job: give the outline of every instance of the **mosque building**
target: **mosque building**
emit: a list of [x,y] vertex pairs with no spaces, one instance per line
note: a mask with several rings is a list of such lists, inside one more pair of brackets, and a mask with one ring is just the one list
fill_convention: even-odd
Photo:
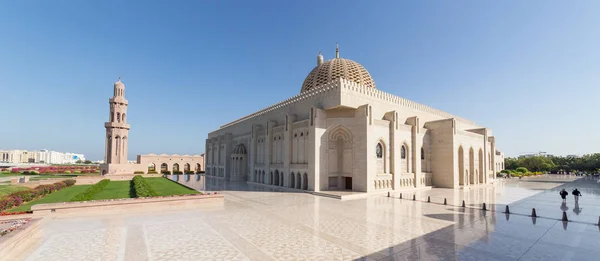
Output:
[[340,57],[337,46],[335,59],[325,61],[319,52],[316,65],[304,80],[299,94],[229,123],[208,134],[206,141],[206,175],[220,179],[319,192],[344,190],[368,193],[430,187],[457,188],[482,184],[493,183],[497,172],[503,168],[503,154],[497,150],[496,140],[491,130],[466,119],[378,90],[374,80],[366,69],[357,62]]

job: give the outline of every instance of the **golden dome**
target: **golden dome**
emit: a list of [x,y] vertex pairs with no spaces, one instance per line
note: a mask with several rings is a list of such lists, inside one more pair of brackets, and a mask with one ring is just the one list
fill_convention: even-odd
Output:
[[348,59],[340,58],[335,58],[318,64],[305,79],[301,91],[302,92],[310,90],[316,87],[330,82],[339,78],[343,78],[365,86],[375,88],[376,86],[374,81],[370,74],[363,66],[356,62]]

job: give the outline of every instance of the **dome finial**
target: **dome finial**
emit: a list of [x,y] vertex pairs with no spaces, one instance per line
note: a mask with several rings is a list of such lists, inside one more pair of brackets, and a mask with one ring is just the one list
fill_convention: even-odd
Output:
[[317,66],[322,64],[323,62],[323,57],[321,52],[320,49],[317,57]]
[[337,42],[336,43],[336,58],[340,58],[339,55],[339,46]]

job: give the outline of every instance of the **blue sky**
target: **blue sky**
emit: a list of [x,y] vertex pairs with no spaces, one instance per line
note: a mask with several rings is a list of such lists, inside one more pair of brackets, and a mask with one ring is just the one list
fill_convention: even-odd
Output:
[[105,123],[108,119],[108,99],[112,94],[113,83],[122,75],[129,103],[128,120],[131,125],[129,158],[134,159],[136,154],[155,153],[198,154],[204,152],[206,134],[223,124],[297,94],[304,78],[314,66],[317,52],[321,49],[326,59],[334,57],[335,42],[340,42],[341,56],[362,63],[373,76],[379,89],[470,119],[493,130],[500,149],[510,156],[541,150],[556,154],[578,154],[598,152],[600,123],[598,119],[600,91],[600,1],[272,1],[4,1],[0,3],[0,109],[4,123],[0,131],[0,149],[46,149],[84,153],[91,160],[103,159]]

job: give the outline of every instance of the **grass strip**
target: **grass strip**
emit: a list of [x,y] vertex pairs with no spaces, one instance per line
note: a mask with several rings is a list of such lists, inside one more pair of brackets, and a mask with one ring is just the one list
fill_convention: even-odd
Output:
[[101,191],[110,183],[110,179],[104,179],[90,187],[81,193],[77,195],[70,199],[71,202],[80,201],[87,201],[92,200],[95,194],[99,193]]

